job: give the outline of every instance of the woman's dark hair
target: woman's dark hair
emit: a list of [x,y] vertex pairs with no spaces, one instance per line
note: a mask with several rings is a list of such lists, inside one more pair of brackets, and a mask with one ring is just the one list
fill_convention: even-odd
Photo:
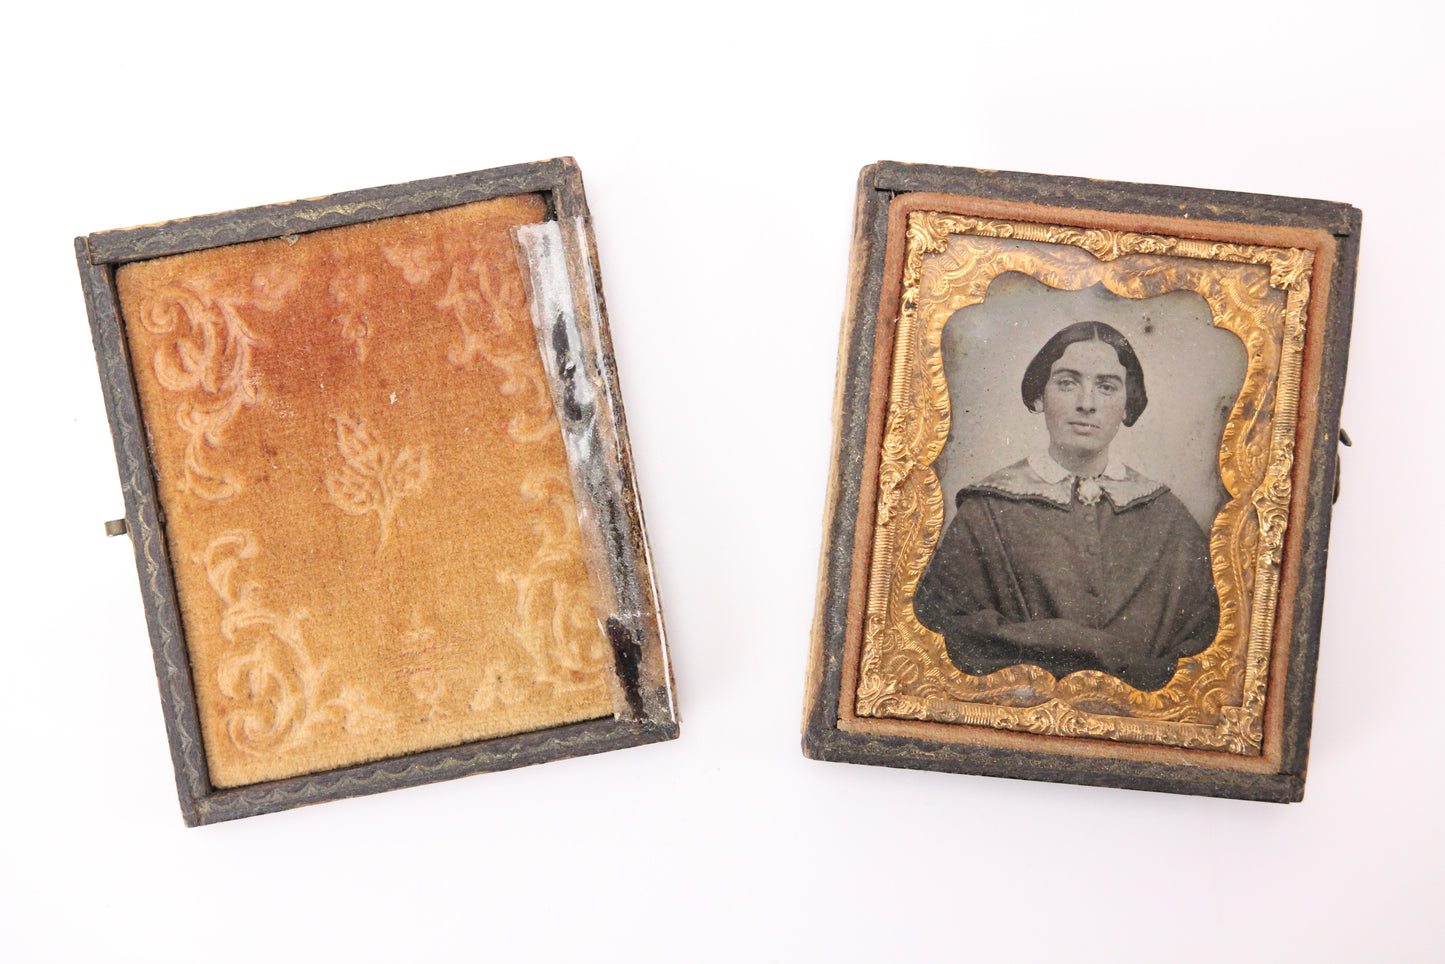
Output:
[[1042,398],[1053,367],[1071,344],[1098,340],[1112,347],[1125,371],[1126,404],[1123,422],[1124,426],[1133,426],[1148,404],[1142,367],[1137,356],[1125,336],[1108,324],[1095,321],[1086,321],[1067,326],[1052,336],[1032,359],[1025,371],[1021,384],[1021,392],[1024,403],[1030,410],[1035,410]]

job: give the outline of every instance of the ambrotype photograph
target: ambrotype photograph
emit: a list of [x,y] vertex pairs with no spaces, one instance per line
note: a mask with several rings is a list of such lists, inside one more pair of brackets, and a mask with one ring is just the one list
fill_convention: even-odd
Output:
[[[1043,193],[1057,199],[1061,179],[884,164],[865,170],[854,256],[857,277],[840,366],[842,407],[804,749],[824,758],[893,763],[878,747],[895,746],[898,765],[1292,800],[1301,790],[1308,707],[1297,687],[1312,679],[1323,557],[1305,550],[1304,531],[1327,522],[1339,386],[1324,380],[1326,351],[1343,350],[1349,316],[1335,289],[1353,270],[1339,232],[1321,229],[1321,215],[1354,210],[1318,202],[1292,227],[1268,212],[1293,200],[1232,196],[1240,222],[1195,220],[1155,213],[1160,190],[1202,207],[1210,192],[1079,183],[1074,208],[1022,200]],[[1136,188],[1140,212],[1090,209],[1090,194],[1117,204],[1118,188]],[[972,191],[878,190],[883,183],[932,188],[950,178]],[[1247,220],[1252,202],[1264,207],[1263,224]],[[931,756],[922,758],[909,741],[928,741]]]
[[1219,608],[1210,566],[1208,534],[1225,494],[1215,457],[1229,409],[1243,380],[1243,343],[1210,325],[1208,306],[1197,294],[1176,293],[1139,300],[1115,296],[1099,284],[1073,293],[1047,287],[1023,273],[995,277],[982,303],[959,310],[945,324],[941,348],[954,419],[949,438],[933,467],[945,496],[944,532],[915,591],[914,610],[922,625],[942,635],[952,664],[965,673],[984,677],[1011,666],[1032,665],[1058,678],[1089,669],[1111,675],[1142,691],[1160,690],[1174,677],[1180,660],[1207,650],[1218,630]]

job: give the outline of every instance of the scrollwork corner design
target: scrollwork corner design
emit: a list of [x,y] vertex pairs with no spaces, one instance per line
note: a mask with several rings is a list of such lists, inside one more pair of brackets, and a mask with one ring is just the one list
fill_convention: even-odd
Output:
[[601,672],[607,657],[582,556],[580,535],[570,485],[564,474],[539,471],[523,481],[519,494],[533,514],[533,528],[540,541],[526,570],[511,569],[499,572],[497,579],[515,590],[514,606],[507,624],[511,645],[494,647],[485,683],[473,694],[472,709],[513,705],[541,696],[601,688],[605,685]]
[[187,396],[177,404],[175,420],[186,436],[182,476],[175,482],[179,490],[211,502],[229,499],[240,493],[244,481],[228,469],[214,464],[214,454],[222,447],[228,427],[240,413],[256,405],[262,394],[254,368],[254,356],[261,342],[245,316],[246,310],[274,311],[280,308],[297,282],[287,274],[263,271],[255,274],[240,292],[203,280],[192,283],[170,283],[146,297],[139,307],[138,318],[143,330],[167,340],[153,350],[152,361],[155,379],[163,389]]
[[318,730],[331,725],[347,733],[363,733],[390,722],[389,714],[374,706],[361,688],[353,684],[333,685],[325,665],[314,660],[306,647],[304,630],[305,610],[277,611],[263,604],[261,583],[240,577],[241,566],[258,558],[261,549],[251,533],[239,529],[219,534],[194,560],[203,566],[210,587],[224,606],[220,621],[220,636],[231,649],[221,656],[215,671],[216,687],[228,704],[223,715],[225,732],[233,746],[252,756],[267,756],[282,752],[314,738]]
[[501,374],[500,394],[518,399],[519,407],[507,420],[506,431],[514,441],[528,443],[548,438],[558,431],[544,370],[535,345],[520,271],[506,232],[497,230],[466,242],[413,243],[385,246],[382,253],[410,286],[435,285],[441,289],[434,306],[456,319],[456,338],[444,351],[448,363],[469,371],[489,364]]

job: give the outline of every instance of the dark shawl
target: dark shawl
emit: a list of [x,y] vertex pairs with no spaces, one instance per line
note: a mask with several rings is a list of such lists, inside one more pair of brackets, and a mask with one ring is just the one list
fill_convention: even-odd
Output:
[[1207,539],[1179,500],[1166,487],[1129,469],[1127,479],[1098,479],[1101,494],[1092,506],[1080,501],[1076,480],[1047,483],[1024,460],[957,494],[958,513],[948,527],[918,585],[913,604],[919,623],[943,635],[951,662],[968,674],[984,675],[1012,665],[1035,664],[1059,678],[1080,670],[1102,670],[1141,690],[1157,690],[1171,681],[1180,659],[1201,652],[1213,642],[1219,623],[1218,595],[1213,584]]

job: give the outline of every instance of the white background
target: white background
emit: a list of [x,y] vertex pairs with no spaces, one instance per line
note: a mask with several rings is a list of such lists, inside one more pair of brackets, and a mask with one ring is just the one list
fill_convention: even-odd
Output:
[[[794,8],[780,1],[610,10],[605,4],[344,4],[24,5],[5,14],[3,58],[3,448],[5,527],[0,868],[0,957],[8,961],[775,960],[1441,960],[1442,867],[1441,507],[1445,500],[1440,443],[1441,18],[1434,6],[1393,4],[981,5],[954,2]],[[1353,437],[1334,525],[1307,800],[1290,807],[811,762],[800,756],[798,730],[829,456],[829,423],[855,179],[861,165],[882,158],[1316,197],[1352,202],[1366,211],[1345,422]],[[542,158],[574,154],[586,176],[640,479],[667,613],[685,724],[676,742],[187,830],[180,821],[130,545],[101,531],[123,508],[70,242],[75,234]]]

